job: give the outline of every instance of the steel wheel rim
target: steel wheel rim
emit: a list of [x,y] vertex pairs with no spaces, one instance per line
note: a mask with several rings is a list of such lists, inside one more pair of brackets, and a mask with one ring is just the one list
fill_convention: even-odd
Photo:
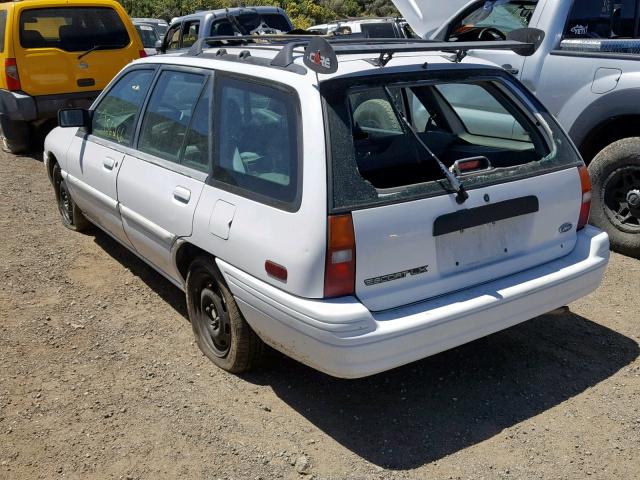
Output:
[[629,166],[614,171],[607,179],[604,185],[604,209],[611,223],[619,230],[626,233],[640,234],[640,166]]
[[73,206],[71,198],[65,184],[60,180],[58,184],[59,197],[58,202],[60,211],[65,220],[70,224],[72,223],[73,213]]
[[230,351],[232,338],[230,321],[227,307],[223,297],[214,287],[212,283],[208,283],[200,292],[199,305],[199,309],[198,313],[200,322],[205,334],[205,338],[215,356],[221,358],[225,358]]

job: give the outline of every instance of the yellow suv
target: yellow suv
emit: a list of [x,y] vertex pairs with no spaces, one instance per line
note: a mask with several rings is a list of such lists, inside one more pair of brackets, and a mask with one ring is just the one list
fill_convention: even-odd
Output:
[[130,62],[145,55],[143,46],[129,17],[121,5],[113,0],[26,0],[13,2],[0,3],[0,69],[4,64],[4,74],[0,74],[0,130],[3,150],[15,153],[27,150],[33,129],[56,117],[60,108],[88,107],[118,71]]

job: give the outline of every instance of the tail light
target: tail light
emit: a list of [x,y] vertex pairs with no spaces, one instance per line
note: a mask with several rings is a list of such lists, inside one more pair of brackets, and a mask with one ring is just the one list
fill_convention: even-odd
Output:
[[355,236],[351,214],[328,216],[328,229],[324,292],[325,298],[353,295],[355,291],[355,267],[356,255]]
[[580,215],[577,229],[580,230],[584,228],[588,224],[589,220],[592,196],[592,186],[588,170],[586,166],[581,166],[579,169],[581,184],[582,195]]
[[6,58],[5,61],[5,74],[8,91],[16,91],[21,90],[21,84],[18,71],[17,63],[15,58]]
[[147,57],[147,54],[145,50],[144,49],[139,51],[139,56],[140,58],[144,58]]

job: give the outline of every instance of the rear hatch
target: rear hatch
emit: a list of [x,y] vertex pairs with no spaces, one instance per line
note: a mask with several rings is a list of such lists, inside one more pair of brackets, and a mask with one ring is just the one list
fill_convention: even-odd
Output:
[[105,7],[74,6],[68,7],[34,8],[18,10],[17,31],[15,43],[16,60],[23,91],[33,96],[102,90],[125,65],[140,56],[141,44],[132,27],[128,29],[115,8]]
[[[429,73],[405,74],[397,77],[380,75],[359,79],[340,78],[321,84],[327,104],[327,120],[331,143],[331,193],[330,210],[333,214],[351,212],[356,244],[355,294],[373,312],[390,309],[485,283],[550,261],[570,253],[574,249],[582,202],[582,187],[578,167],[583,163],[570,141],[543,107],[512,78],[497,69],[475,69],[438,72],[430,66]],[[462,181],[470,198],[461,203],[439,166],[420,143],[424,143]],[[418,133],[413,134],[405,121]]]

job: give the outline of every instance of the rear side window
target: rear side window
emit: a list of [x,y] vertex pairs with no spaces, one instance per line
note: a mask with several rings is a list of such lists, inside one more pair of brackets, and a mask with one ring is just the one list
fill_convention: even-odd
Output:
[[0,53],[4,52],[5,44],[6,23],[7,19],[7,11],[5,10],[0,10]]
[[216,109],[217,157],[214,167],[214,179],[224,188],[229,188],[238,194],[287,209],[294,208],[299,196],[299,175],[301,171],[299,148],[299,108],[297,96],[283,89],[228,77],[221,77],[217,81],[218,103]]
[[200,22],[198,21],[192,21],[188,22],[185,22],[183,28],[182,48],[188,48],[192,46],[198,39],[199,34]]
[[160,75],[152,94],[145,113],[137,149],[144,152],[172,162],[178,162],[186,133],[205,80],[203,75],[174,71],[164,71]]
[[565,30],[564,38],[630,38],[634,37],[635,28],[636,0],[575,0]]
[[103,49],[120,49],[129,45],[130,39],[126,29],[116,11],[110,8],[74,7],[32,9],[23,11],[20,18],[20,41],[23,48],[56,48],[71,52],[86,51],[99,45]]
[[102,99],[94,111],[92,125],[92,132],[95,136],[124,145],[130,145],[135,131],[137,114],[145,98],[154,74],[154,70],[134,70],[125,74],[108,92]]

